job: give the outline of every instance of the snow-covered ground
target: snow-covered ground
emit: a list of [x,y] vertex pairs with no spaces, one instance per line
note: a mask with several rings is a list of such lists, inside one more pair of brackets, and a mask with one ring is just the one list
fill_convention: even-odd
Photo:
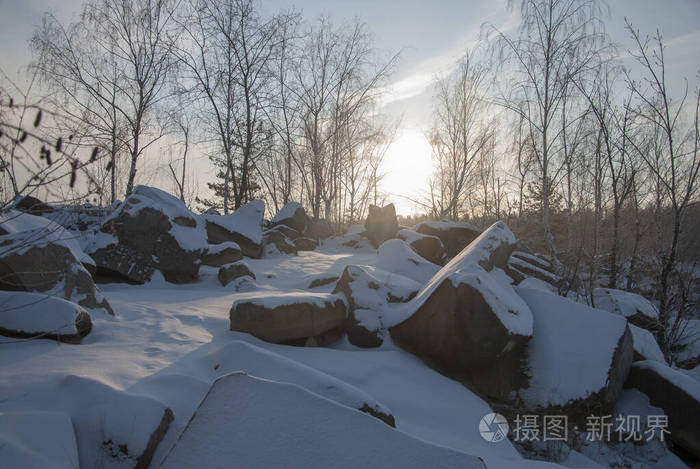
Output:
[[[399,431],[403,438],[386,438],[397,451],[405,445],[424,445],[427,454],[442,455],[457,466],[473,459],[455,453],[480,457],[488,468],[558,467],[545,462],[524,460],[508,440],[491,444],[479,435],[479,420],[492,411],[487,403],[461,384],[434,371],[416,357],[396,347],[388,337],[378,349],[358,349],[344,340],[331,348],[295,347],[266,343],[248,334],[229,331],[229,309],[238,296],[235,282],[223,288],[218,281],[216,268],[203,267],[196,284],[176,285],[165,282],[159,274],[147,285],[106,284],[101,288],[117,314],[113,317],[100,310],[91,310],[93,330],[78,346],[46,340],[20,341],[0,336],[0,458],[32,459],[32,455],[49,456],[56,466],[77,467],[76,454],[63,428],[73,420],[81,467],[129,467],[143,450],[148,434],[157,426],[165,406],[173,410],[174,420],[155,454],[151,466],[180,460],[183,451],[166,458],[215,379],[240,370],[251,376],[296,385],[292,388],[249,383],[240,395],[248,395],[260,387],[260,393],[295,393],[304,405],[313,405],[315,395],[329,408],[338,432],[328,432],[328,422],[324,422],[325,435],[343,437],[343,428],[361,431],[363,419],[374,419],[355,410],[364,403],[396,417],[396,431],[376,420],[367,423],[370,432],[354,446],[352,441],[329,446],[363,453],[361,442],[376,434]],[[271,292],[307,291],[311,279],[339,276],[347,264],[377,265],[377,252],[370,248],[353,249],[341,245],[340,239],[330,239],[315,251],[246,261],[257,278],[254,288]],[[254,428],[263,432],[266,420],[284,411],[284,406],[269,406],[257,401],[246,408],[260,416]],[[239,433],[237,438],[248,438],[236,447],[255,452],[267,451],[253,431]],[[592,461],[574,452],[566,461],[570,467],[596,467]],[[66,448],[51,447],[42,451],[35,440],[65,442]],[[374,460],[379,468],[392,464],[391,448],[387,448],[386,460]],[[128,444],[128,452],[113,449],[107,442]],[[27,425],[41,425],[40,436],[26,431]],[[333,281],[312,291],[331,292]],[[296,446],[288,440],[287,449],[292,452]],[[303,414],[297,409],[290,409],[290,415]]]

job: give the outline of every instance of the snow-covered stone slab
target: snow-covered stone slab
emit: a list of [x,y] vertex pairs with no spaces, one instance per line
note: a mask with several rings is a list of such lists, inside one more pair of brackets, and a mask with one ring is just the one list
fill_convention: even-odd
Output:
[[668,429],[670,433],[668,437],[694,455],[700,458],[700,432],[698,432],[698,422],[700,422],[700,382],[683,373],[655,360],[647,360],[645,361],[635,362],[632,366],[626,386],[640,391],[649,397],[651,405],[661,408],[668,417]]
[[550,271],[543,268],[536,264],[518,257],[511,256],[506,267],[506,271],[517,281],[520,282],[519,275],[525,278],[529,277],[533,277],[555,286],[560,282],[560,278],[555,274]]
[[3,467],[12,468],[35,469],[71,469],[80,466],[74,429],[70,418],[67,414],[60,412],[38,411],[19,411],[15,412],[0,413],[0,462]]
[[631,333],[632,333],[635,356],[635,361],[652,360],[658,361],[665,364],[666,362],[663,354],[653,334],[647,330],[636,326],[632,324],[628,324]]
[[389,303],[402,303],[408,301],[416,295],[421,288],[421,284],[411,279],[370,266],[364,266],[348,265],[336,285],[332,293],[342,293],[348,301],[349,309],[345,330],[351,343],[361,347],[378,347],[383,341],[383,335],[386,330],[385,311]]
[[626,291],[607,288],[595,288],[593,291],[593,298],[595,307],[626,317],[629,322],[639,327],[652,330],[658,321],[658,311],[650,301],[640,295]]
[[346,317],[346,307],[344,299],[338,295],[325,293],[257,291],[238,295],[230,310],[230,329],[234,331],[246,332],[268,342],[281,343],[307,338],[318,337],[342,326]]
[[239,208],[233,214],[218,216],[205,215],[207,240],[211,244],[219,244],[226,241],[232,241],[237,243],[246,257],[259,258],[262,253],[262,243],[263,221],[265,209],[265,203],[261,200],[254,200]]
[[445,248],[439,237],[420,233],[410,229],[402,229],[397,233],[397,237],[405,242],[417,253],[428,261],[437,265],[442,265],[445,263],[447,256]]
[[57,340],[63,342],[77,344],[91,331],[92,323],[89,314],[82,308],[76,304],[59,298],[37,293],[0,291],[0,334],[5,336],[19,338],[41,338]]
[[218,279],[222,286],[226,286],[231,282],[241,277],[248,277],[256,281],[256,277],[247,263],[240,261],[234,263],[222,265],[219,269],[218,274]]
[[413,250],[404,241],[397,239],[391,239],[381,244],[377,252],[378,256],[375,265],[382,270],[398,274],[423,284],[427,282],[440,270],[439,266],[428,261]]
[[447,221],[429,221],[420,223],[411,228],[413,230],[423,234],[435,236],[439,238],[445,247],[446,251],[448,257],[454,257],[480,235],[481,230],[476,227],[465,222]]
[[406,468],[485,468],[484,463],[479,458],[442,447],[434,446],[395,430],[369,416],[327,400],[298,386],[255,378],[242,373],[232,373],[216,380],[179,438],[163,462],[163,467],[194,467],[203,466],[215,468],[235,466],[250,468],[287,467],[303,467],[366,468],[391,466]]
[[241,260],[243,256],[240,247],[236,243],[229,241],[223,243],[206,246],[201,257],[201,263],[204,265],[218,267]]
[[498,222],[485,231],[438,272],[418,294],[415,298],[404,306],[406,320],[390,328],[392,338],[401,346],[437,364],[447,370],[463,376],[490,366],[497,358],[514,350],[529,340],[532,334],[533,322],[532,314],[526,303],[516,294],[511,285],[499,276],[490,275],[496,268],[504,265],[516,239],[504,223]]
[[516,287],[517,291],[531,309],[534,320],[533,336],[526,347],[527,368],[526,372],[529,376],[529,386],[519,390],[518,395],[527,409],[535,411],[557,410],[571,418],[584,416],[591,409],[610,410],[619,396],[633,360],[632,338],[624,318],[553,294],[548,294],[540,290]]

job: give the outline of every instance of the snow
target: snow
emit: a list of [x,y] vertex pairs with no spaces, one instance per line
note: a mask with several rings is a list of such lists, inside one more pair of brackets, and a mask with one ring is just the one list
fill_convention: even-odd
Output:
[[351,277],[350,287],[353,301],[359,308],[380,311],[386,306],[390,299],[390,295],[397,299],[407,301],[420,290],[421,284],[409,278],[371,266],[357,266],[353,265],[347,267],[346,271]]
[[51,243],[63,246],[69,249],[78,262],[95,266],[94,260],[84,252],[78,241],[79,235],[69,230],[47,218],[24,213],[15,210],[11,210],[0,214],[0,227],[9,233],[0,237],[0,240],[11,239],[16,240],[16,242],[0,248],[0,257],[10,254],[21,254],[33,247],[37,246],[41,247]]
[[75,318],[83,309],[74,303],[55,297],[37,293],[0,291],[0,327],[9,330],[27,333],[37,333],[47,332],[64,335],[76,334]]
[[237,466],[251,468],[282,467],[333,467],[337,468],[380,467],[385,464],[387,455],[391,455],[391,463],[397,467],[425,467],[484,468],[482,461],[475,457],[422,442],[394,430],[375,419],[327,400],[298,386],[251,377],[243,373],[234,373],[220,378],[215,382],[171,452],[164,460],[164,467],[196,467],[206,461],[207,467],[229,467],[234,460]]
[[232,249],[240,251],[240,248],[238,244],[232,241],[228,241],[218,244],[210,244],[206,246],[206,254],[217,254],[222,252],[227,249]]
[[418,254],[403,241],[398,239],[390,239],[378,247],[378,258],[375,266],[388,272],[396,273],[414,280],[422,284],[428,282],[440,269],[440,267],[426,260]]
[[654,319],[658,319],[658,311],[653,304],[643,297],[634,293],[625,291],[607,288],[594,288],[593,293],[595,307],[617,314],[627,317],[640,313],[649,318]]
[[73,426],[69,416],[62,412],[34,411],[16,412],[0,413],[0,459],[5,467],[9,467],[28,469],[66,469],[78,467],[78,453]]
[[606,386],[609,371],[618,342],[625,332],[627,324],[625,319],[602,310],[595,309],[559,296],[546,294],[541,290],[518,287],[514,288],[531,309],[534,320],[534,334],[528,345],[528,356],[531,377],[529,388],[522,390],[521,395],[529,406],[563,405],[571,401],[586,397],[601,390]]
[[658,361],[665,364],[664,356],[653,334],[647,330],[636,326],[632,324],[627,324],[632,334],[634,349],[636,353],[647,359]]
[[303,207],[300,203],[296,202],[290,202],[285,204],[281,210],[272,218],[271,222],[272,226],[278,224],[285,220],[289,219],[293,217],[297,209],[303,209]]
[[195,216],[185,205],[181,200],[162,190],[153,187],[141,185],[137,185],[127,199],[121,204],[120,209],[115,211],[112,216],[105,221],[105,223],[117,215],[122,209],[133,216],[145,208],[152,208],[163,213],[167,216],[172,219],[179,217],[190,218],[195,218]]
[[551,284],[537,278],[533,277],[528,277],[518,284],[519,287],[538,290],[548,293],[553,294],[557,294],[558,292],[556,288]]
[[650,370],[659,375],[667,381],[680,389],[697,401],[700,402],[700,382],[694,379],[681,371],[675,370],[664,364],[653,360],[646,360],[633,363],[634,368]]
[[438,240],[440,239],[435,236],[419,233],[411,229],[402,229],[397,233],[397,237],[409,244],[411,244],[416,241],[426,238],[433,238]]
[[218,216],[212,216],[208,215],[204,216],[207,220],[220,226],[231,232],[235,232],[240,234],[250,240],[255,244],[262,244],[262,225],[265,209],[265,201],[257,199],[250,202],[244,205],[231,214]]

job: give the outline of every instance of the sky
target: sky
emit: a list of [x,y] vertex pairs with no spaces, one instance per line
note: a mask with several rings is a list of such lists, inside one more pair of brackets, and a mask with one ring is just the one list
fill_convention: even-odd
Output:
[[[400,51],[401,59],[389,82],[381,110],[391,119],[401,119],[395,140],[388,150],[383,164],[384,176],[382,187],[401,214],[410,214],[414,209],[411,199],[424,197],[432,166],[429,144],[425,136],[431,126],[433,85],[435,78],[448,73],[466,50],[475,46],[483,24],[489,23],[506,32],[517,27],[516,12],[508,8],[506,0],[261,0],[262,8],[270,12],[292,8],[299,9],[307,20],[326,14],[337,24],[358,19],[366,23],[373,34],[378,52],[388,56]],[[632,46],[624,25],[625,16],[645,34],[660,30],[668,46],[667,57],[671,82],[678,90],[683,88],[683,76],[695,84],[700,62],[700,0],[609,0],[609,13],[605,19],[607,32],[623,51]],[[61,20],[67,22],[79,11],[82,0],[0,0],[0,67],[13,77],[30,59],[27,43],[33,29],[40,23],[43,11],[51,10]]]

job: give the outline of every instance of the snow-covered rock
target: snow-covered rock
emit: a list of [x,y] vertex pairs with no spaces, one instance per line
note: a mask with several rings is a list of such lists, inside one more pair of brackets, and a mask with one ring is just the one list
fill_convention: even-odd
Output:
[[401,346],[437,364],[449,373],[465,377],[475,385],[499,388],[498,380],[489,382],[479,379],[483,370],[488,370],[497,359],[519,351],[532,335],[533,319],[529,308],[501,275],[494,275],[505,262],[516,239],[504,223],[498,222],[484,232],[437,273],[419,293],[416,297],[405,305],[406,319],[390,329],[392,338]]
[[237,466],[251,468],[282,467],[333,467],[337,468],[384,467],[389,462],[396,467],[434,467],[485,468],[484,463],[479,458],[438,446],[434,446],[401,433],[372,418],[311,393],[298,386],[251,377],[243,373],[234,373],[219,378],[212,386],[173,448],[163,461],[164,467],[229,467],[233,461]]
[[79,460],[74,429],[69,416],[62,412],[38,411],[18,411],[14,412],[0,413],[0,460],[3,466],[9,468],[38,469],[42,468],[51,469],[69,469],[77,467]]
[[279,292],[260,291],[238,295],[230,310],[230,330],[247,332],[265,341],[277,343],[286,343],[313,338],[318,342],[325,343],[326,336],[340,330],[346,318],[346,304],[341,296],[332,294],[300,292]]
[[223,265],[239,261],[243,257],[239,246],[233,242],[230,241],[219,244],[211,245],[207,245],[201,256],[201,264],[210,266],[219,267]]
[[218,279],[222,286],[226,286],[235,279],[246,276],[255,280],[256,276],[251,270],[248,264],[242,261],[224,265],[219,268],[218,275]]
[[698,430],[698,422],[700,422],[700,382],[683,373],[655,360],[647,360],[645,361],[635,362],[632,366],[626,386],[640,391],[648,396],[651,405],[662,409],[668,417],[668,429],[670,433],[668,437],[694,455],[700,458],[700,434]]
[[309,219],[302,205],[297,202],[289,202],[271,219],[270,226],[284,225],[300,233],[306,232],[309,227]]
[[375,264],[380,269],[410,278],[422,284],[426,283],[440,270],[440,266],[433,264],[418,254],[403,241],[399,239],[391,239],[381,244],[377,252],[377,260]]
[[652,360],[658,361],[665,364],[666,362],[663,354],[653,334],[647,330],[636,326],[632,324],[627,324],[633,337],[634,355],[635,361]]
[[90,253],[97,263],[99,274],[125,279],[134,283],[144,283],[150,280],[154,271],[159,270],[166,280],[173,283],[185,283],[197,280],[200,263],[199,259],[206,244],[204,231],[199,217],[189,211],[182,201],[171,195],[158,189],[146,186],[137,186],[112,215],[104,221],[100,231],[114,237],[114,242],[103,246],[98,245],[93,247]]
[[88,308],[102,308],[110,314],[114,311],[94,282],[86,266],[94,270],[94,260],[83,251],[75,239],[75,235],[54,222],[45,218],[14,211],[10,211],[0,215],[1,224],[6,234],[0,236],[0,289],[14,291],[34,291],[67,299]]
[[416,295],[421,288],[421,284],[411,279],[370,266],[364,266],[348,265],[336,285],[332,293],[342,293],[348,301],[349,309],[345,329],[349,341],[354,345],[362,347],[378,347],[383,341],[387,326],[385,319],[385,311],[389,303],[402,303],[408,301]]
[[418,224],[411,228],[413,230],[423,234],[435,236],[441,240],[446,250],[447,256],[451,258],[455,256],[480,235],[481,230],[476,227],[465,222],[447,221],[427,221]]
[[430,262],[439,265],[444,265],[447,256],[445,248],[440,239],[435,236],[423,234],[413,230],[407,229],[402,229],[397,233],[397,237],[405,242],[417,253]]
[[650,301],[640,295],[626,291],[607,288],[595,288],[593,291],[593,299],[595,307],[626,317],[630,323],[643,328],[653,330],[658,321],[658,311]]
[[89,314],[82,308],[76,304],[59,298],[37,293],[0,291],[0,334],[11,337],[22,338],[47,338],[69,343],[78,343],[92,330],[92,323]]
[[[560,281],[560,277],[548,269],[542,266],[543,261],[535,256],[529,256],[526,258],[522,255],[518,256],[511,256],[505,269],[506,272],[517,284],[527,278],[535,278],[551,285],[556,288]],[[533,259],[538,259],[538,263]]]
[[311,251],[315,250],[318,246],[318,242],[312,238],[304,237],[299,237],[295,239],[294,238],[293,242],[298,252],[299,251]]
[[291,240],[281,232],[273,229],[274,230],[269,230],[264,233],[263,237],[264,255],[272,255],[277,253],[286,254],[297,254],[297,248],[294,242]]
[[262,253],[262,244],[263,220],[265,209],[265,203],[261,200],[254,200],[239,208],[232,214],[217,216],[205,215],[207,240],[209,244],[219,244],[229,240],[238,244],[246,257],[259,258]]
[[516,393],[528,410],[542,412],[553,410],[569,415],[569,419],[584,418],[593,408],[603,412],[611,410],[621,392],[633,359],[632,337],[623,318],[553,294],[548,294],[540,290],[516,287],[518,293],[528,305],[534,319],[533,335],[526,348],[528,384]]
[[368,216],[365,223],[366,235],[375,248],[380,246],[384,242],[395,237],[399,229],[394,205],[391,203],[383,207],[370,204]]

